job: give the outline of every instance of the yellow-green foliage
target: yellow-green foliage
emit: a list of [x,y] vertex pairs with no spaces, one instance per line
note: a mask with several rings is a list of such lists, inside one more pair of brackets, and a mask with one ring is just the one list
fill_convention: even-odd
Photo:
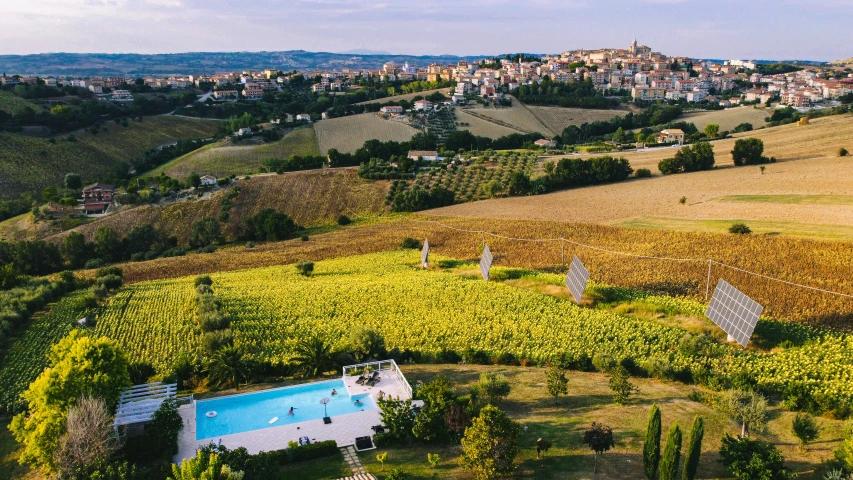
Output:
[[220,124],[215,121],[170,116],[144,117],[141,123],[131,119],[126,127],[110,122],[105,123],[97,135],[75,131],[76,142],[67,141],[68,135],[56,136],[54,144],[47,138],[38,138],[12,133],[0,133],[0,198],[11,197],[28,190],[39,190],[50,185],[62,185],[64,175],[69,172],[79,173],[86,180],[109,172],[120,162],[126,163],[150,149],[184,138],[206,138],[214,135]]
[[282,139],[276,142],[251,145],[231,145],[225,146],[221,143],[204,147],[177,159],[153,171],[146,175],[157,175],[162,172],[174,178],[185,179],[190,173],[209,174],[221,177],[259,172],[264,160],[271,158],[287,159],[294,155],[305,156],[320,154],[314,129],[308,128],[300,128],[289,133]]
[[[317,262],[313,276],[301,277],[291,265],[213,274],[217,295],[223,302],[223,312],[231,316],[235,342],[256,360],[282,364],[291,358],[296,340],[317,336],[341,349],[354,325],[381,332],[388,348],[408,349],[429,354],[446,350],[479,349],[494,357],[503,353],[542,362],[564,354],[574,357],[608,354],[615,358],[660,358],[669,361],[675,371],[705,367],[722,379],[749,378],[762,387],[780,391],[792,382],[807,379],[804,389],[830,402],[825,408],[837,408],[853,400],[853,383],[849,377],[853,364],[853,338],[824,331],[802,347],[791,347],[776,353],[760,353],[714,344],[712,358],[687,356],[676,348],[685,332],[653,322],[580,307],[561,299],[510,286],[415,268],[420,254],[415,251],[396,251]],[[149,361],[162,370],[182,350],[198,351],[200,332],[192,320],[193,276],[179,279],[142,283],[125,287],[97,317],[96,332],[118,340],[133,361]]]

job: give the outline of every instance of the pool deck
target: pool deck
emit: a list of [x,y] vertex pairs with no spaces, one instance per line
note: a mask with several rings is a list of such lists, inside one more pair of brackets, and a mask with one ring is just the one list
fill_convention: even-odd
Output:
[[[182,417],[184,426],[178,437],[179,452],[172,458],[175,463],[180,463],[183,459],[195,457],[197,448],[212,442],[220,443],[229,449],[245,447],[249,454],[256,454],[262,451],[280,450],[286,448],[289,441],[296,441],[303,436],[308,436],[312,443],[318,441],[335,440],[339,447],[354,445],[356,437],[371,436],[375,433],[370,427],[381,424],[380,410],[377,409],[334,416],[331,424],[324,424],[322,419],[318,419],[205,439],[196,440],[195,403],[179,407],[178,411]],[[344,377],[346,387],[351,396],[367,392],[375,399],[380,391],[397,398],[408,399],[409,395],[405,385],[392,373],[383,371],[380,382],[376,386],[368,387],[355,384],[357,377]]]

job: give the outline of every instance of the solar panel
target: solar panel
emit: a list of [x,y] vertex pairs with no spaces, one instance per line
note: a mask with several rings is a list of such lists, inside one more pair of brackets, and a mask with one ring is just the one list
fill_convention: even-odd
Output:
[[488,281],[490,277],[489,272],[491,266],[493,261],[493,256],[489,249],[488,245],[484,245],[484,248],[480,262],[480,268],[481,274],[484,280]]
[[425,239],[423,247],[421,253],[421,262],[423,267],[425,268],[428,266],[429,244],[427,239]]
[[756,302],[722,279],[719,279],[706,312],[707,317],[728,334],[730,340],[736,340],[741,346],[746,347],[764,307]]
[[565,283],[577,304],[581,303],[584,290],[585,290],[590,274],[577,256],[574,256],[566,277]]

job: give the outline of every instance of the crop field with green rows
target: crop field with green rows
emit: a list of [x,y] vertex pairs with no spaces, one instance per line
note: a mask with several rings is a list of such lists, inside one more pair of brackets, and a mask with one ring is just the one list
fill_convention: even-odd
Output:
[[[797,343],[771,350],[744,350],[714,342],[699,354],[679,348],[686,331],[677,327],[606,311],[580,307],[560,298],[497,282],[485,282],[469,275],[417,268],[419,252],[406,250],[319,261],[312,277],[299,276],[291,265],[213,274],[214,290],[223,303],[223,310],[231,315],[235,341],[253,359],[274,364],[288,363],[298,340],[316,336],[341,349],[350,330],[358,326],[381,332],[389,349],[409,350],[428,355],[446,351],[480,350],[493,357],[506,353],[538,363],[560,356],[567,358],[591,358],[602,353],[642,363],[651,357],[670,364],[674,370],[715,375],[724,381],[749,381],[768,391],[782,391],[795,381],[823,404],[823,410],[843,410],[853,404],[853,337],[823,329],[804,328]],[[39,370],[30,366],[41,360],[55,334],[45,322],[78,318],[85,314],[94,314],[94,333],[116,339],[134,362],[150,362],[163,374],[181,350],[201,355],[201,331],[195,323],[193,277],[147,282],[126,286],[98,312],[68,311],[65,300],[49,315],[35,321],[29,332],[40,340],[17,344],[0,375],[0,381],[8,395],[21,391]]]

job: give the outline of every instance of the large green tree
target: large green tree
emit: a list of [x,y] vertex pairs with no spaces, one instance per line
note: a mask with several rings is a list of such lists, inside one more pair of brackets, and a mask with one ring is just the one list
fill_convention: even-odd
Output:
[[72,231],[64,238],[61,247],[61,253],[72,269],[83,268],[90,255],[90,249],[85,240],[85,238],[81,233]]
[[98,338],[89,337],[77,329],[51,348],[48,356],[49,365],[22,395],[27,404],[27,411],[14,417],[9,427],[18,442],[23,446],[19,462],[41,467],[52,473],[55,469],[55,453],[64,432],[65,420],[69,410],[82,395],[103,399],[106,405],[115,405],[122,390],[130,385],[129,364],[124,352],[112,341],[104,337]]
[[197,248],[207,246],[221,241],[222,237],[219,223],[214,217],[205,217],[197,221],[193,222],[191,234],[189,241],[190,246]]
[[514,460],[519,450],[518,438],[519,434],[519,426],[498,408],[492,405],[488,405],[481,410],[480,415],[473,420],[471,425],[466,430],[462,442],[462,448],[463,452],[461,462],[464,467],[470,469],[477,480],[486,480],[509,474],[514,470]]
[[735,144],[734,148],[731,152],[735,166],[747,165],[756,165],[772,161],[763,155],[764,145],[762,140],[755,138],[746,138],[744,139],[738,139]]
[[653,405],[651,408],[645,437],[643,454],[644,472],[646,477],[650,480],[654,480],[660,461],[660,441],[662,433],[661,412],[657,405]]
[[108,262],[115,262],[121,260],[124,255],[123,243],[118,233],[111,228],[105,227],[99,227],[96,231],[94,236],[95,252],[98,257]]

